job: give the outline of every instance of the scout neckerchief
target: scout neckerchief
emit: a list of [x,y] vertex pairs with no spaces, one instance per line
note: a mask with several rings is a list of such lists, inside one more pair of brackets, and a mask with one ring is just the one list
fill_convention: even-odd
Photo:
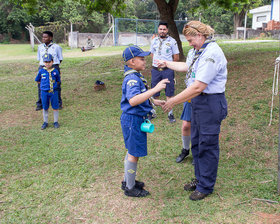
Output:
[[48,45],[44,44],[45,50],[45,54],[48,54],[48,49],[53,45],[53,41],[51,41]]
[[[160,43],[158,49],[158,54],[160,57],[161,53],[162,45],[164,41],[168,38],[168,34],[165,38],[158,37]],[[161,39],[162,39],[162,40],[161,41]]]
[[[141,73],[133,69],[131,69],[129,70],[124,73],[124,77],[125,77],[130,74],[135,73],[137,73],[138,77],[141,79],[144,84],[146,89],[148,90],[149,88],[148,83],[147,81]],[[152,106],[155,106],[151,100],[149,97],[149,101]]]
[[147,81],[141,73],[133,69],[131,69],[129,70],[124,73],[124,77],[125,77],[130,74],[135,73],[140,74],[138,75],[139,77],[143,82],[147,90],[149,87]]
[[192,73],[193,66],[195,62],[199,57],[205,49],[209,43],[214,42],[216,41],[211,37],[207,39],[206,40],[202,46],[199,50],[195,50],[195,55],[190,66],[189,66],[185,81],[185,82],[187,86],[187,82],[190,77]]
[[51,72],[55,69],[53,68],[52,68],[49,70],[45,68],[45,70],[47,70],[49,74],[49,82],[50,88],[49,93],[52,93],[54,91],[53,87],[53,83],[56,81],[52,79],[52,77]]

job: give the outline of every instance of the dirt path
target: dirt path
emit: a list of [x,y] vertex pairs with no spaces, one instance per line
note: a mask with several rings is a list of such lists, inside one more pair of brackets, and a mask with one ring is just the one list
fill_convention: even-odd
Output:
[[[66,58],[89,57],[96,57],[109,56],[120,55],[122,54],[122,50],[106,51],[94,50],[83,52],[75,50],[64,50],[63,53],[64,60]],[[0,61],[12,61],[26,59],[32,59],[37,60],[37,54],[33,54],[35,55],[20,55],[16,56],[12,55],[10,56],[0,57]]]

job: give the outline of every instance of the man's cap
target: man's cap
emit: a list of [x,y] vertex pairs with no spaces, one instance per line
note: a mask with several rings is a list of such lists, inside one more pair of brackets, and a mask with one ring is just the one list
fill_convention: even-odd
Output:
[[51,54],[44,54],[43,57],[43,62],[48,62],[53,60],[53,58]]
[[145,52],[139,47],[135,45],[131,46],[130,46],[126,48],[123,52],[123,58],[125,62],[126,62],[131,59],[135,57],[142,57],[150,55],[151,52]]

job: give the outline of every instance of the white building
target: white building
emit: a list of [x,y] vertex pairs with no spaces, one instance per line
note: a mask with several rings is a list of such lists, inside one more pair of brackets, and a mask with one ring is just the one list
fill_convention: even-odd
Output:
[[255,29],[262,28],[263,25],[261,24],[266,23],[271,20],[278,21],[280,21],[280,0],[272,0],[271,3],[271,5],[267,5],[253,9],[249,11],[253,15],[252,28]]

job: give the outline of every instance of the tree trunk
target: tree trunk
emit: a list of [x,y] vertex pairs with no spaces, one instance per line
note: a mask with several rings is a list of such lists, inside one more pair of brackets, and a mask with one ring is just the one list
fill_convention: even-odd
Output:
[[167,0],[154,0],[158,8],[160,15],[160,20],[164,21],[168,23],[168,27],[170,36],[172,36],[177,42],[180,53],[180,61],[185,61],[185,57],[183,53],[182,45],[176,25],[175,20],[174,22],[174,17],[178,4],[179,0],[169,0],[168,4],[166,1]]
[[242,22],[245,16],[245,11],[243,8],[242,11],[238,13],[234,13],[234,31],[236,39],[238,39],[238,36],[237,27],[241,27],[242,26]]

